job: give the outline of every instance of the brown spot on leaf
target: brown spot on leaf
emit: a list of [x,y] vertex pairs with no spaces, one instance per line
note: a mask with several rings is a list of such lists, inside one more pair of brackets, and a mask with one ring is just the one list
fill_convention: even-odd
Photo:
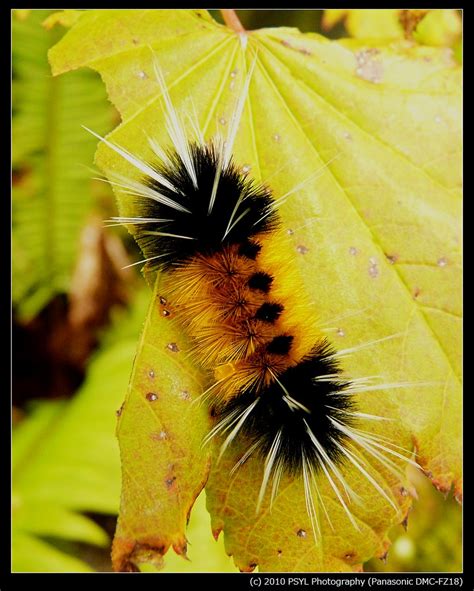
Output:
[[306,538],[307,534],[307,532],[303,529],[299,529],[296,533],[297,536],[301,538]]
[[387,259],[390,264],[395,264],[397,261],[399,257],[397,254],[388,254],[386,253],[385,255]]
[[170,490],[174,488],[174,485],[177,479],[177,477],[173,475],[174,476],[169,477],[165,479],[165,484],[168,490]]
[[124,406],[124,404],[123,402],[119,409],[116,410],[116,416],[119,417],[121,416]]
[[401,524],[405,531],[407,531],[408,524],[408,520],[409,514],[407,513],[403,519],[401,523]]
[[309,248],[304,245],[298,245],[296,249],[298,253],[302,254],[306,254],[309,252]]
[[174,342],[170,342],[172,343],[168,343],[167,348],[170,351],[174,353],[176,353],[180,351],[179,346]]
[[285,47],[287,47],[297,51],[302,54],[308,56],[313,55],[311,51],[304,47],[294,47],[290,41],[284,39],[279,42]]
[[18,186],[25,182],[31,174],[31,169],[27,167],[23,167],[21,168],[17,168],[12,170],[11,182],[13,186]]
[[156,393],[152,392],[148,392],[145,396],[148,401],[153,402],[157,400],[158,399],[158,395]]

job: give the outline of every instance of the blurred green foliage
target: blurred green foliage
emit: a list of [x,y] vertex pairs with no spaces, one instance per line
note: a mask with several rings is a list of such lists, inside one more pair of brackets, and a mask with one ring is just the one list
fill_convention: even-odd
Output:
[[[83,572],[111,569],[108,555],[111,531],[105,531],[99,524],[98,514],[115,516],[118,510],[120,489],[120,462],[115,433],[115,412],[119,409],[125,394],[138,338],[149,300],[149,293],[145,288],[134,294],[128,312],[116,312],[114,320],[103,334],[98,348],[88,363],[85,381],[71,399],[45,400],[41,391],[33,391],[32,398],[21,411],[25,414],[13,431],[13,459],[12,532],[13,570],[24,572]],[[78,238],[88,216],[97,206],[88,166],[92,165],[96,140],[84,132],[80,125],[86,125],[102,135],[112,128],[114,113],[107,100],[103,84],[94,72],[83,70],[52,79],[46,53],[64,32],[59,26],[47,31],[40,25],[52,11],[13,11],[13,300],[17,319],[33,318],[58,293],[68,293],[71,275],[77,258]],[[461,571],[461,509],[453,499],[445,501],[424,476],[413,474],[419,500],[415,502],[406,533],[400,525],[393,533],[393,543],[386,564],[374,559],[365,566],[367,570],[440,572]],[[225,553],[222,536],[216,544],[211,534],[209,516],[205,508],[205,496],[201,495],[193,511],[188,530],[189,562],[171,552],[165,557],[165,572],[235,571],[232,561]],[[241,10],[238,14],[247,29],[271,26],[292,26],[304,31],[321,32],[322,10]],[[344,24],[340,22],[328,32],[332,38],[345,34]],[[211,11],[213,16],[222,23],[219,11]]]
[[392,543],[385,561],[373,559],[365,565],[365,570],[383,572],[460,572],[462,568],[462,514],[460,505],[451,494],[447,498],[435,489],[427,477],[420,472],[410,468],[410,478],[417,492],[418,499],[414,504],[406,525],[406,529],[401,525],[394,528],[390,536]]
[[106,98],[106,93],[99,76],[90,70],[83,70],[53,79],[47,57],[48,50],[60,38],[64,31],[60,26],[47,31],[41,24],[52,11],[32,10],[12,13],[13,118],[12,122],[13,202],[12,212],[13,276],[13,300],[17,315],[24,319],[32,319],[57,293],[67,293],[77,254],[80,232],[95,205],[90,169],[97,141],[80,126],[85,124],[103,135],[113,128],[114,111]]
[[[111,544],[108,535],[92,520],[83,514],[87,512],[113,514],[118,512],[120,488],[120,467],[118,445],[114,437],[115,411],[119,409],[125,394],[141,324],[149,302],[149,293],[145,289],[137,294],[131,311],[120,315],[108,331],[107,340],[90,361],[85,382],[71,400],[34,400],[27,406],[28,416],[13,430],[13,570],[71,571],[80,565],[55,547],[54,539],[74,540],[103,547]],[[53,544],[45,543],[44,538],[53,539]],[[85,562],[80,570],[89,570]],[[30,554],[31,546],[36,549]]]
[[[250,30],[268,27],[295,27],[304,32],[321,32],[321,24],[323,11],[319,9],[297,10],[288,9],[286,10],[262,10],[238,10],[237,13],[240,20],[245,29]],[[223,23],[223,19],[219,10],[210,10],[209,12],[216,21]],[[343,31],[342,25],[339,29],[332,34],[335,36]]]

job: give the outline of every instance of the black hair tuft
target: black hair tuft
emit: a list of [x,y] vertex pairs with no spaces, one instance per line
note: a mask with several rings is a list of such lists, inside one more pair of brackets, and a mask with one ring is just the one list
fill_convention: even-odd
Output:
[[273,324],[279,317],[284,309],[284,306],[278,303],[274,302],[265,302],[258,308],[255,314],[255,318],[262,321]]
[[273,281],[273,277],[269,274],[263,271],[259,271],[251,275],[247,283],[250,289],[258,290],[264,293],[269,293],[271,285]]
[[251,260],[256,260],[256,259],[262,248],[260,244],[256,242],[249,240],[244,241],[239,247],[238,252],[239,255],[247,258]]
[[[340,374],[340,368],[332,357],[334,352],[327,343],[323,342],[314,348],[311,353],[298,364],[284,371],[271,385],[257,392],[251,388],[245,389],[228,404],[218,410],[218,421],[235,411],[244,412],[258,395],[259,401],[248,416],[242,427],[242,433],[249,447],[258,441],[257,452],[262,459],[266,459],[277,434],[281,431],[279,455],[286,472],[293,475],[302,473],[303,452],[308,463],[318,472],[323,461],[309,434],[309,428],[332,462],[338,464],[343,463],[344,457],[337,444],[344,445],[346,437],[343,432],[335,427],[331,420],[335,420],[347,428],[354,424],[352,413],[356,410],[352,395],[345,389],[350,385],[341,378],[324,381],[314,380],[319,376]],[[287,392],[299,406],[288,404]]]
[[294,337],[290,335],[278,335],[271,340],[266,347],[266,351],[271,354],[286,355],[288,354],[291,348]]
[[213,144],[204,145],[190,144],[190,153],[196,174],[197,182],[195,186],[182,160],[175,151],[169,152],[168,163],[151,166],[176,189],[166,187],[156,180],[148,176],[142,179],[142,183],[169,201],[164,203],[148,197],[140,197],[136,202],[137,217],[167,219],[172,221],[162,223],[148,222],[137,226],[135,237],[146,259],[150,259],[149,267],[167,269],[176,264],[182,263],[199,253],[209,255],[222,250],[223,246],[235,244],[245,245],[249,254],[257,255],[261,245],[250,241],[252,236],[272,231],[277,225],[276,213],[271,209],[273,201],[270,190],[248,178],[231,162],[222,170],[217,187],[214,204],[209,213],[210,202],[217,170],[219,166],[219,155]]

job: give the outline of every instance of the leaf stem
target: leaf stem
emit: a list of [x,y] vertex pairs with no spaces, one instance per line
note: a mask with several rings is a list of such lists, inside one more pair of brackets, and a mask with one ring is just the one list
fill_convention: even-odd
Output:
[[243,26],[234,9],[219,9],[226,25],[237,33],[241,33],[245,32],[245,28]]

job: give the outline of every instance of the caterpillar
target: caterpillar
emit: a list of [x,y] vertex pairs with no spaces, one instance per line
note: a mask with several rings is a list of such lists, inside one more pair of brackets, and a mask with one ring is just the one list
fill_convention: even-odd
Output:
[[365,389],[399,387],[405,384],[369,386],[368,379],[348,379],[340,361],[350,350],[336,351],[318,324],[296,280],[286,281],[284,275],[292,273],[290,260],[283,254],[277,258],[266,248],[281,227],[278,208],[289,195],[278,196],[266,185],[255,180],[234,161],[232,152],[255,63],[255,59],[244,81],[225,139],[219,135],[205,142],[196,121],[194,137],[188,138],[183,123],[173,106],[161,71],[155,62],[156,77],[167,112],[166,126],[172,143],[165,148],[150,140],[156,159],[150,163],[89,130],[138,170],[138,176],[132,179],[113,174],[111,182],[132,195],[134,216],[112,218],[109,222],[135,226],[134,236],[143,254],[148,269],[165,273],[169,277],[170,292],[162,303],[172,305],[174,314],[193,342],[192,356],[213,376],[211,386],[198,398],[208,406],[214,422],[203,444],[221,437],[220,457],[235,444],[246,450],[232,470],[236,470],[252,455],[259,457],[263,464],[263,475],[256,509],[258,513],[271,482],[271,503],[275,499],[282,473],[301,480],[315,540],[321,533],[314,497],[318,478],[326,478],[339,502],[355,528],[357,524],[348,505],[359,497],[343,477],[344,466],[349,465],[358,470],[397,512],[397,507],[382,485],[367,471],[360,450],[403,479],[397,460],[415,464],[408,451],[363,429],[363,422],[384,418],[359,411],[355,395]]

